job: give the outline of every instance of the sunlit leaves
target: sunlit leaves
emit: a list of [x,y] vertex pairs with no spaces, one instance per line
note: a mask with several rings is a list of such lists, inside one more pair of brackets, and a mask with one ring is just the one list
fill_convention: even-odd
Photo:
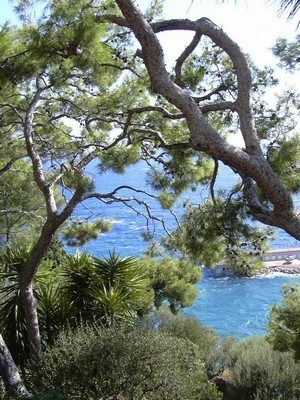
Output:
[[300,189],[300,170],[299,166],[300,150],[300,135],[296,135],[288,139],[281,141],[280,140],[276,147],[275,145],[269,148],[268,155],[268,159],[273,169],[278,175],[289,190],[293,192],[298,192]]
[[[193,91],[196,91],[196,89],[200,90],[200,84],[201,86],[203,80],[206,75],[206,71],[205,62],[203,63],[201,58],[196,55],[192,55],[188,60],[185,65],[183,73],[183,78],[184,85]],[[205,88],[204,91],[206,90]]]
[[139,147],[134,145],[132,146],[127,146],[117,145],[107,150],[102,152],[100,157],[101,161],[100,160],[99,168],[100,172],[104,172],[108,170],[111,170],[117,173],[124,173],[127,166],[132,165],[138,162],[140,158],[140,152]]
[[256,115],[256,122],[257,130],[260,140],[268,147],[279,146],[281,142],[291,138],[294,132],[293,131],[297,126],[299,115],[299,94],[290,88],[279,96],[273,96],[276,101],[275,105],[271,106],[262,101],[257,102],[255,107]]
[[189,306],[193,303],[198,293],[198,291],[195,285],[200,279],[201,273],[199,266],[192,262],[183,258],[173,258],[166,256],[161,259],[157,259],[152,257],[145,257],[141,259],[144,269],[149,279],[149,286],[154,293],[154,304],[157,309],[164,304],[168,304],[172,312],[177,312],[180,308]]
[[[162,204],[166,204],[166,196],[165,192],[169,192],[169,196],[174,195],[174,201],[185,189],[196,187],[200,184],[206,183],[212,171],[212,165],[211,161],[201,154],[196,155],[189,149],[171,149],[173,150],[156,155],[155,158],[159,166],[153,165],[148,174],[148,181],[154,189],[163,191],[163,193],[160,197],[162,201]],[[170,202],[170,196],[168,202]]]
[[147,20],[152,22],[154,20],[152,19],[157,19],[162,16],[163,10],[163,0],[152,0],[148,8],[145,13],[145,18],[146,16]]
[[92,178],[88,176],[84,176],[79,172],[75,170],[66,170],[64,174],[62,181],[62,184],[66,187],[72,189],[72,188],[81,187],[85,192],[94,190],[94,182]]
[[57,278],[58,273],[60,272],[56,271],[56,279],[49,277],[45,281],[40,283],[36,291],[36,297],[38,304],[38,312],[40,329],[43,339],[45,345],[52,345],[60,331],[68,325],[70,326],[76,315],[73,305],[66,296],[62,295],[62,288]]
[[63,230],[63,238],[68,246],[81,246],[88,242],[89,240],[93,239],[97,239],[101,233],[109,231],[111,228],[111,224],[109,220],[100,219],[93,221],[76,220],[69,223],[67,225]]
[[182,72],[182,82],[185,87],[190,90],[193,95],[198,96],[203,100],[209,101],[210,100],[219,100],[232,99],[237,88],[236,77],[234,68],[230,59],[220,48],[212,46],[212,43],[208,40],[202,38],[200,44],[195,53],[188,58],[184,64]]
[[174,204],[176,200],[176,197],[171,193],[165,190],[166,191],[162,191],[158,196],[158,199],[162,207],[166,209],[170,209]]
[[122,319],[132,318],[135,314],[138,308],[139,301],[142,297],[146,288],[147,280],[141,264],[137,260],[132,257],[121,257],[112,252],[108,258],[99,259],[91,257],[84,253],[77,253],[73,256],[68,256],[63,264],[64,276],[63,290],[76,308],[79,316],[84,320],[89,321],[97,320],[106,325],[110,325]]

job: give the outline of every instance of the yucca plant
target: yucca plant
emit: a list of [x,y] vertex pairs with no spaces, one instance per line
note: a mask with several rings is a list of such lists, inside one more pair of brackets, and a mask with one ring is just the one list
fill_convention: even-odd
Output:
[[66,294],[62,289],[61,282],[56,282],[58,281],[50,277],[50,279],[39,284],[36,293],[36,297],[38,304],[38,312],[40,329],[42,336],[43,343],[52,345],[62,329],[68,325],[70,326],[74,324],[75,314],[74,307],[70,302]]
[[[110,326],[115,323],[123,320],[130,321],[136,316],[136,312],[139,308],[138,304],[147,289],[147,280],[141,266],[134,257],[121,257],[112,252],[107,258],[100,259],[92,257],[86,253],[77,252],[73,255],[66,255],[61,266],[53,266],[52,260],[45,260],[36,277],[34,293],[37,301],[40,330],[44,344],[52,344],[62,329],[82,323],[99,322],[105,326]],[[0,278],[1,282],[0,295],[0,329],[14,358],[19,365],[24,365],[28,359],[28,344],[25,320],[22,308],[18,286],[20,273],[31,252],[31,247],[17,247],[13,249],[8,248],[0,254],[1,266]]]
[[97,279],[93,262],[93,258],[88,254],[77,251],[74,255],[67,255],[62,262],[62,290],[75,311],[77,320],[87,321],[92,319],[93,316],[92,311],[92,306],[94,301],[92,291],[92,287],[96,285]]
[[8,247],[0,253],[0,279],[1,283],[0,292],[0,330],[9,349],[16,363],[22,366],[27,361],[28,349],[27,333],[26,328],[25,319],[21,304],[19,288],[18,289],[19,279],[19,275],[31,252],[31,246],[25,246],[23,247],[19,246],[13,249]]
[[[19,287],[19,276],[32,251],[32,247],[28,245],[26,246],[17,246],[13,248],[8,247],[0,253],[0,330],[9,349],[16,363],[21,366],[25,365],[28,359],[29,349],[27,337],[27,332],[24,314],[21,303]],[[55,291],[54,281],[52,282],[52,260],[45,260],[36,276],[34,294],[38,302],[38,309],[40,326],[40,330],[46,341],[53,339],[53,332],[50,336],[50,331],[56,331],[58,334],[58,326],[62,325],[57,323],[58,318],[63,319],[62,315],[62,304],[66,302],[62,299],[58,300],[60,293]],[[61,310],[58,312],[59,306]]]
[[106,258],[100,259],[95,257],[93,258],[84,253],[77,253],[73,256],[68,256],[63,266],[64,272],[64,289],[71,303],[78,309],[78,317],[85,322],[100,321],[105,325],[109,325],[120,320],[132,318],[137,308],[137,301],[143,294],[146,289],[146,278],[141,266],[134,257],[120,257],[113,252]]

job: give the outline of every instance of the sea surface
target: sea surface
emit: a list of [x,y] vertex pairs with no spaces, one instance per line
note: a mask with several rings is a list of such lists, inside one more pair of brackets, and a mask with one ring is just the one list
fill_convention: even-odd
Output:
[[[101,235],[79,250],[86,250],[99,257],[106,256],[113,251],[121,255],[141,255],[149,244],[143,239],[142,234],[147,228],[158,237],[165,233],[164,229],[172,230],[176,225],[176,221],[170,212],[161,208],[158,203],[141,192],[137,193],[127,187],[133,187],[143,191],[153,192],[146,184],[148,168],[145,164],[140,163],[129,168],[125,175],[106,173],[98,176],[96,164],[90,168],[90,174],[94,176],[97,191],[103,193],[111,192],[117,187],[123,187],[116,195],[124,197],[128,199],[122,203],[106,204],[98,200],[90,200],[76,210],[77,216],[87,218],[92,214],[112,220],[112,231]],[[281,290],[283,285],[292,281],[300,282],[300,275],[285,275],[281,274],[261,276],[252,278],[235,278],[231,277],[219,278],[214,278],[209,270],[204,268],[202,278],[198,285],[199,295],[194,305],[184,311],[197,317],[201,322],[214,328],[222,335],[233,335],[239,338],[265,333],[267,328],[269,310],[273,304],[281,301]],[[300,243],[281,230],[276,230],[276,238],[270,245],[275,248],[284,247],[299,247]],[[222,166],[220,176],[217,181],[216,188],[223,189],[229,188],[238,178],[228,167]],[[181,200],[196,204],[208,197],[208,187],[201,187],[195,191],[186,194]],[[145,216],[149,214],[165,221],[165,229],[159,221],[146,220]],[[185,208],[178,206],[175,210],[179,217],[183,214]],[[143,200],[146,204],[141,204],[134,198]]]

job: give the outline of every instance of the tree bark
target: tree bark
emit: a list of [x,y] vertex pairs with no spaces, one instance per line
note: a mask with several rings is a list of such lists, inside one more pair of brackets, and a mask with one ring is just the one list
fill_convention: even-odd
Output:
[[0,336],[0,376],[2,377],[6,390],[8,394],[23,398],[31,398],[32,396],[28,391],[23,383],[20,375],[17,368],[7,347],[1,335]]
[[47,252],[54,236],[59,227],[68,219],[82,198],[85,189],[79,184],[73,195],[66,205],[63,210],[59,213],[57,207],[54,190],[54,186],[55,182],[49,182],[44,173],[42,160],[38,152],[35,147],[35,143],[33,135],[34,129],[34,115],[42,94],[47,88],[39,78],[36,81],[36,92],[28,106],[23,123],[25,141],[26,145],[27,153],[32,162],[34,180],[44,196],[47,213],[47,219],[43,226],[38,240],[33,249],[32,253],[23,268],[19,281],[20,295],[26,323],[30,357],[35,362],[41,359],[42,349],[39,327],[36,301],[33,290],[33,281],[40,264]]
[[71,199],[61,213],[48,219],[44,225],[39,238],[35,246],[29,259],[25,265],[20,276],[19,285],[21,300],[26,322],[28,342],[29,344],[30,357],[33,361],[37,361],[41,358],[42,352],[42,348],[39,327],[36,301],[33,290],[33,281],[40,264],[47,252],[54,236],[59,227],[67,220],[74,210],[76,206],[82,199],[84,191],[83,187],[78,187]]

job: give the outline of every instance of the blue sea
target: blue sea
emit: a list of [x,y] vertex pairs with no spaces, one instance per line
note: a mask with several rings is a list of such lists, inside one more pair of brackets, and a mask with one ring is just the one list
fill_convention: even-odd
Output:
[[[145,216],[149,212],[157,218],[165,220],[166,228],[170,230],[176,226],[176,221],[169,211],[162,209],[156,201],[142,193],[137,193],[127,188],[131,186],[142,191],[152,191],[146,184],[148,166],[141,163],[129,168],[123,176],[109,172],[98,176],[96,165],[90,167],[90,174],[94,176],[97,191],[103,193],[111,192],[117,187],[125,187],[116,194],[131,200],[132,210],[129,206],[129,202],[106,204],[98,200],[90,200],[76,210],[77,216],[84,218],[89,218],[91,213],[112,220],[112,231],[101,235],[79,250],[86,250],[99,257],[107,256],[112,250],[121,255],[141,255],[149,245],[141,236],[148,226],[151,232],[158,237],[165,233],[162,224],[158,221],[147,220]],[[300,282],[300,276],[282,274],[262,276],[251,278],[236,278],[232,277],[220,278],[214,278],[209,270],[204,268],[202,279],[198,284],[199,294],[194,305],[184,311],[195,316],[203,323],[214,328],[222,335],[233,335],[239,338],[265,333],[267,328],[269,310],[272,305],[281,301],[281,289],[284,284],[293,281]],[[220,189],[229,188],[238,178],[228,167],[222,166],[220,175],[215,186]],[[299,247],[300,243],[281,230],[276,230],[276,240],[271,242],[271,247]],[[202,187],[185,195],[181,200],[197,204],[208,196],[208,187]],[[184,208],[178,205],[176,212],[179,216],[183,214]],[[146,204],[141,204],[134,198],[143,200]]]

